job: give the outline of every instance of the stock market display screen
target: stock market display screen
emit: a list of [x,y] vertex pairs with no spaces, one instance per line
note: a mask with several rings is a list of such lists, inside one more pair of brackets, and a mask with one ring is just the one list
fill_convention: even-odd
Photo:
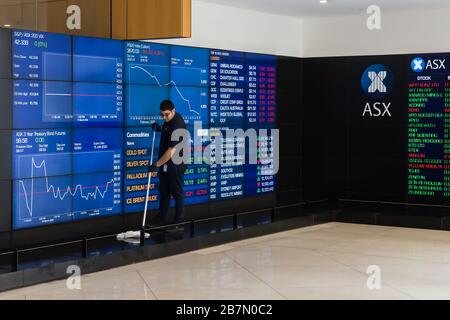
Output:
[[410,57],[411,64],[408,87],[408,196],[409,200],[424,202],[432,201],[447,202],[450,196],[450,75],[448,63],[450,55],[425,55]]
[[[227,130],[275,129],[276,93],[276,56],[131,41],[122,41],[13,30],[11,39],[12,127],[12,147],[13,229],[21,229],[96,217],[143,212],[149,178],[148,166],[157,160],[159,133],[155,135],[153,159],[151,155],[153,135],[150,125],[155,122],[162,124],[159,107],[162,100],[171,99],[187,124],[189,136],[189,157],[184,184],[187,206],[213,201],[258,195],[275,191],[275,161],[264,161],[273,158],[272,135],[257,138],[251,147],[242,136],[226,137]],[[153,174],[150,185],[149,210],[158,209],[159,185],[158,174]],[[218,145],[212,143],[220,134],[224,137]],[[254,154],[255,163],[247,163],[250,153]],[[245,152],[234,154],[239,147]]]

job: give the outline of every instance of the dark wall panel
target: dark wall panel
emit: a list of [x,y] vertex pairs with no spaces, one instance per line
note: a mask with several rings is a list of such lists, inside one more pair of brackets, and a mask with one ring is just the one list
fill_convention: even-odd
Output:
[[279,145],[280,159],[279,170],[277,178],[277,204],[280,205],[299,202],[303,200],[303,145],[304,141],[303,134],[303,74],[303,64],[302,59],[287,57],[277,57],[277,126],[279,129],[280,138]]
[[12,35],[11,30],[7,29],[0,29],[0,49],[1,47],[0,54],[0,78],[5,78],[7,79],[12,77],[12,69],[11,65],[12,61],[11,48]]
[[13,88],[13,84],[12,80],[8,79],[0,79],[0,98],[1,96],[0,105],[0,130],[5,129],[12,129],[12,112],[13,100],[12,96]]
[[278,125],[280,135],[279,142],[279,151],[280,157],[293,156],[301,156],[302,146],[301,135],[299,126],[295,124],[290,125]]
[[328,198],[330,193],[345,192],[346,178],[346,154],[348,147],[347,135],[348,133],[347,92],[345,83],[347,78],[347,60],[339,58],[330,58],[324,59],[314,58],[312,59],[304,59],[303,65],[304,69],[303,77],[304,81],[303,126],[304,188],[305,200],[314,200]]
[[0,232],[11,231],[11,203],[12,191],[11,189],[12,185],[10,180],[0,180],[0,191],[1,189],[0,196]]
[[12,165],[12,131],[8,130],[0,130],[0,145],[3,147],[0,151],[0,179],[11,179]]
[[[386,56],[343,57],[304,59],[304,79],[308,79],[304,85],[304,146],[305,198],[311,198],[334,195],[339,197],[366,200],[406,201],[407,137],[407,90],[408,60],[406,56],[392,55]],[[394,85],[392,91],[383,97],[373,98],[363,91],[361,79],[366,69],[375,64],[387,65],[394,75]],[[392,116],[377,117],[363,116],[364,110],[368,105],[373,111],[375,103],[386,103]]]
[[300,189],[302,185],[302,168],[300,158],[296,157],[286,157],[280,159],[280,168],[278,176],[278,191],[287,191],[295,189]]

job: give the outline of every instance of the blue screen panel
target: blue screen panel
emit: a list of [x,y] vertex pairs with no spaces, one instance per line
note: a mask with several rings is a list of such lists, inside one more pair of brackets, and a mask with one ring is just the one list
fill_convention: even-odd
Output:
[[170,79],[170,47],[167,45],[158,44],[143,42],[125,42],[126,57],[125,61],[126,81],[129,84],[145,84],[150,85],[165,86],[169,85]]
[[196,48],[177,46],[171,46],[171,78],[172,84],[179,86],[208,86],[209,82],[209,50],[207,49]]
[[57,177],[49,177],[14,180],[13,185],[14,192],[13,201],[13,225],[14,229],[20,229],[71,221],[73,218],[70,188],[72,184],[72,176],[59,176]]
[[160,105],[163,100],[169,99],[170,95],[169,87],[163,87],[148,85],[128,85],[126,89],[126,126],[130,127],[143,126],[148,126],[157,121],[161,122],[160,109]]
[[245,188],[246,186],[245,195],[248,196],[261,195],[267,193],[271,193],[275,191],[276,179],[276,175],[271,175],[261,174],[261,168],[255,165],[251,166],[246,166],[246,176],[245,174],[246,181]]
[[203,203],[207,203],[209,199],[209,165],[189,165],[185,173],[184,182],[185,199],[186,205],[190,205]]
[[[137,171],[125,172],[124,193],[124,209],[125,213],[143,212],[144,211],[146,195],[148,183],[148,170],[141,170]],[[148,210],[154,210],[159,208],[159,193],[158,189],[159,185],[159,179],[156,173],[153,173],[151,179],[149,197]]]
[[15,229],[27,228],[35,226],[65,222],[96,216],[102,216],[118,214],[122,212],[121,179],[121,171],[116,172],[92,174],[79,176],[64,176],[14,180],[14,196],[13,200],[14,206],[13,213]]
[[189,132],[190,138],[190,160],[189,164],[202,165],[207,165],[207,156],[209,156],[206,149],[209,143],[209,129],[201,127],[196,127],[188,126],[187,128]]
[[207,203],[209,199],[209,166],[206,161],[205,150],[208,143],[208,130],[200,128],[188,127],[191,142],[190,149],[190,158],[188,166],[185,172],[184,180],[185,200],[187,205]]
[[80,82],[90,82],[111,83],[115,83],[119,84],[123,83],[123,41],[104,39],[94,38],[74,36],[73,39],[74,54],[73,59],[73,80]]
[[59,81],[43,81],[15,80],[13,83],[13,127],[18,129],[70,127],[72,120],[72,83]]
[[[149,128],[127,128],[125,131],[125,156],[124,199],[124,209],[125,213],[143,212],[144,208],[148,179],[148,169],[150,162],[152,141],[153,137],[153,131]],[[154,174],[151,181],[149,201],[149,211],[159,207],[158,176]],[[158,155],[160,134],[158,132],[155,137],[153,162],[157,161]]]
[[246,188],[245,193],[246,196],[251,196],[274,192],[275,191],[276,181],[277,165],[275,161],[274,153],[273,138],[272,133],[269,129],[266,136],[258,135],[257,146],[251,146],[247,148],[248,153],[256,152],[255,158],[256,164],[248,160],[245,169]]
[[53,130],[49,129],[47,130],[28,130],[14,131],[12,144],[13,148],[13,161],[12,165],[13,171],[12,175],[14,179],[18,179],[49,176],[66,175],[71,174],[72,162],[72,136],[70,130],[63,129]]
[[90,127],[95,126],[99,127],[108,126],[122,126],[123,120],[123,86],[119,84],[89,83],[84,83],[79,82],[74,83],[73,96],[74,96],[73,101],[74,125],[79,126],[88,126]]
[[[136,170],[142,170],[148,168],[150,163],[152,141],[153,137],[153,131],[149,128],[127,128],[125,131],[125,171]],[[153,162],[157,162],[158,158],[160,133],[157,132],[155,136]]]
[[170,91],[170,98],[173,102],[175,106],[178,113],[181,114],[187,125],[193,126],[195,121],[200,121],[203,126],[207,127],[209,122],[209,110],[208,106],[209,98],[208,88],[198,87],[191,87],[171,86]]
[[244,176],[244,166],[240,165],[211,165],[210,172],[211,173],[210,180],[210,199],[214,201],[217,200],[236,199],[244,196],[244,185],[245,181]]
[[[136,171],[134,172],[126,172],[125,189],[125,212],[128,213],[143,212],[145,203],[145,199],[148,181],[148,171]],[[185,205],[192,205],[196,204],[207,203],[209,198],[209,184],[208,173],[205,168],[199,169],[192,167],[187,170],[184,182],[185,200]],[[150,186],[148,210],[155,210],[159,208],[159,177],[155,174],[153,174]],[[173,207],[175,203],[172,197],[170,205]]]
[[276,57],[271,55],[247,54],[246,68],[247,76],[247,85],[248,89],[247,96],[247,110],[246,123],[247,127],[270,127],[274,128],[276,120]]
[[221,200],[239,198],[244,196],[245,180],[245,153],[242,155],[238,153],[238,148],[242,148],[245,144],[245,139],[234,137],[226,137],[226,131],[214,128],[210,130],[211,140],[214,142],[220,132],[223,138],[219,150],[212,142],[210,148],[211,155],[210,178],[210,200]]
[[113,172],[99,173],[87,175],[79,175],[73,176],[73,203],[74,219],[77,220],[99,216],[106,216],[118,214],[122,213],[122,191],[121,187],[122,183],[122,173],[119,171]]
[[74,150],[73,155],[73,174],[77,175],[90,173],[119,171],[122,170],[122,163],[123,133],[122,128],[91,128],[87,129],[75,129],[73,132],[73,146]]
[[223,51],[217,50],[211,50],[210,75],[210,122],[212,127],[235,127],[242,128],[245,120],[245,89],[246,85],[245,62],[245,58],[244,53],[238,52]]
[[13,55],[13,79],[20,79],[47,80],[71,81],[72,77],[71,42],[71,36],[21,30],[15,30],[13,33],[12,45]]

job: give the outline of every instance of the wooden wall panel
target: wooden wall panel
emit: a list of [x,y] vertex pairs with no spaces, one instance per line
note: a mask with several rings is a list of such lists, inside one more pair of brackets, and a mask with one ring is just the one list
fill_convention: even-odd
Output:
[[[191,36],[192,5],[190,0],[64,0],[1,0],[0,5],[0,28],[9,24],[13,28],[98,37],[121,39],[153,39],[187,37]],[[67,15],[66,10],[71,4],[78,5],[81,9],[82,30],[69,30],[66,25]]]
[[127,4],[128,0],[112,0],[112,38],[124,40],[127,39],[127,15],[128,13],[127,8]]
[[[111,0],[61,0],[8,0],[0,2],[0,27],[10,24],[12,28],[60,33],[101,37],[110,38],[111,34]],[[68,30],[66,23],[68,16],[66,12],[67,8],[73,4],[81,7],[82,30]]]
[[[126,39],[149,39],[170,38],[191,37],[191,23],[192,17],[191,10],[191,0],[128,0],[126,3],[127,10]],[[113,21],[113,38],[123,39],[123,25],[118,23],[116,27],[116,21]],[[117,0],[118,10],[123,10],[124,5],[123,1]],[[114,12],[117,8],[113,7],[113,16],[116,16]]]

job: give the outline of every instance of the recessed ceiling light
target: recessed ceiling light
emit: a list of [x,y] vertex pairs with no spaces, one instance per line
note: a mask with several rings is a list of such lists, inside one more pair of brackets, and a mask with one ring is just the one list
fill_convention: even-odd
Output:
[[321,5],[322,4],[324,4],[328,3],[328,0],[320,0]]
[[9,24],[6,24],[3,26],[8,28],[12,26]]

